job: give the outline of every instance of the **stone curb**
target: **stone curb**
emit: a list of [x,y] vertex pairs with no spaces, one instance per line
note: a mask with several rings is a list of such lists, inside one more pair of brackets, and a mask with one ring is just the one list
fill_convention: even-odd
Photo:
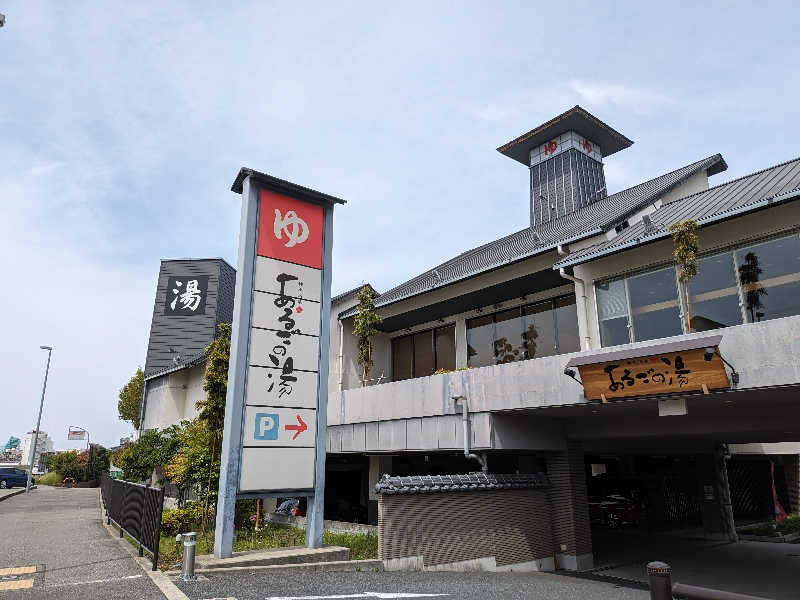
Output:
[[[335,561],[325,562],[243,566],[236,566],[207,569],[196,569],[194,573],[207,575],[231,573],[270,571],[285,569],[295,571],[328,572],[384,571],[383,561],[375,559],[362,560]],[[172,580],[179,575],[179,571],[170,571],[166,573]]]
[[3,501],[15,496],[21,494],[25,492],[25,488],[21,488],[21,489],[4,495],[0,497],[0,501]]
[[152,561],[144,557],[139,557],[136,549],[126,540],[118,537],[118,531],[112,526],[107,524],[102,506],[102,501],[100,493],[98,491],[98,507],[100,511],[101,522],[111,537],[120,543],[120,547],[130,555],[144,572],[162,593],[167,600],[190,600],[173,582],[168,574],[159,570],[152,571]]

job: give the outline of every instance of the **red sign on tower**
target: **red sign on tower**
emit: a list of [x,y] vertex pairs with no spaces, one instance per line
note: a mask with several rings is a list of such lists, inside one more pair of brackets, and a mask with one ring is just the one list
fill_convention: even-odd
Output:
[[257,255],[273,258],[318,269],[322,269],[323,207],[266,190],[261,189],[258,223]]

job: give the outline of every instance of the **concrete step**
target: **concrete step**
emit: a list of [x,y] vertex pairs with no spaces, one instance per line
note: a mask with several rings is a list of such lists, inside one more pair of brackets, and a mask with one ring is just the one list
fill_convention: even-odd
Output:
[[239,552],[234,552],[232,558],[218,559],[211,555],[200,555],[196,557],[195,568],[206,570],[221,569],[233,567],[241,567],[296,564],[348,561],[350,552],[349,548],[333,546],[326,546],[315,549],[303,547],[278,548]]

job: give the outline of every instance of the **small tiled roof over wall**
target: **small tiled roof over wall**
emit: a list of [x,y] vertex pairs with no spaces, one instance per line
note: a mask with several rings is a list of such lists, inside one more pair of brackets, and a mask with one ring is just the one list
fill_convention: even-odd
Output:
[[479,473],[455,475],[394,476],[384,475],[375,486],[376,493],[389,495],[406,494],[420,494],[440,492],[460,492],[514,489],[546,488],[550,485],[547,477],[543,474],[514,474],[508,475]]

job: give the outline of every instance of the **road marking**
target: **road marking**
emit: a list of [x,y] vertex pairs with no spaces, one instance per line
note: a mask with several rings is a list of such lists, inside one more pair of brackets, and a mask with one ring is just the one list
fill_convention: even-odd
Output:
[[34,581],[33,579],[24,579],[22,580],[8,581],[4,582],[0,582],[0,591],[27,589],[32,588]]
[[69,582],[60,584],[50,585],[47,587],[62,587],[84,585],[96,584],[114,582],[135,579],[144,577],[140,574],[138,575],[132,575],[128,576],[104,579],[86,581],[78,582]]
[[26,566],[22,567],[2,568],[0,570],[0,576],[8,576],[21,575],[28,574],[36,572],[37,568],[36,566]]
[[325,600],[357,598],[397,599],[408,598],[423,598],[449,596],[449,594],[439,593],[391,593],[369,592],[363,592],[365,593],[337,595],[326,595],[283,597],[269,597],[265,600]]

